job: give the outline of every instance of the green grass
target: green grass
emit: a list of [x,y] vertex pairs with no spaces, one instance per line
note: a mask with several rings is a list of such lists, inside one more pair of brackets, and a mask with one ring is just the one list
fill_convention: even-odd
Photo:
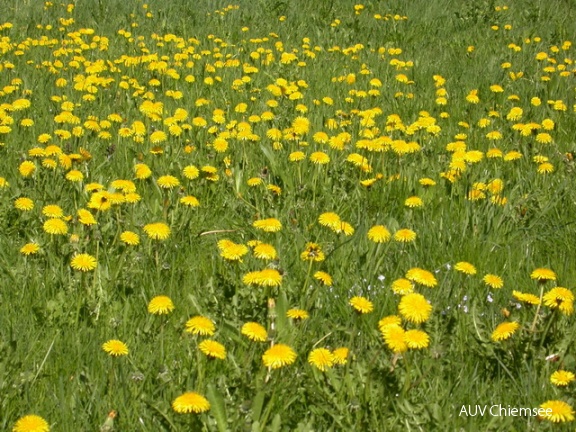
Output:
[[[566,426],[524,417],[459,417],[462,404],[536,407],[551,399],[574,405],[574,383],[563,389],[550,384],[550,374],[559,369],[574,371],[574,317],[543,305],[539,308],[515,300],[512,290],[539,295],[557,285],[572,289],[576,278],[574,161],[575,97],[572,46],[565,49],[576,10],[566,1],[514,1],[506,11],[494,1],[370,2],[356,15],[353,2],[239,2],[227,11],[225,2],[163,2],[117,1],[79,2],[73,10],[61,5],[26,1],[8,3],[0,33],[0,174],[10,185],[0,190],[0,357],[0,430],[10,430],[26,414],[42,415],[55,431],[98,430],[111,410],[117,410],[116,431],[561,430]],[[433,305],[432,317],[420,326],[403,321],[404,329],[423,329],[431,337],[428,348],[393,354],[377,329],[380,318],[398,313],[399,298],[390,286],[414,266],[435,273],[437,288],[415,287]],[[77,209],[87,208],[91,195],[84,186],[96,181],[112,192],[112,180],[132,179],[142,200],[103,211],[91,210],[99,223],[89,227],[78,222]],[[391,149],[376,153],[355,146],[363,137],[362,113],[379,108],[372,135],[419,143],[421,151],[400,156]],[[217,327],[213,338],[227,347],[226,360],[209,359],[197,349],[203,338],[185,333],[185,322],[195,314],[210,317]],[[247,253],[240,262],[222,259],[217,243],[225,238],[243,244],[255,239],[275,246],[279,259],[267,263]],[[217,132],[238,130],[236,123],[271,110],[275,119],[251,124],[257,141],[228,138],[229,148],[220,154],[212,146]],[[453,183],[444,178],[454,155],[445,146],[459,140],[485,155],[479,163],[468,163]],[[322,372],[308,363],[309,352],[319,347],[349,347],[348,362]],[[269,371],[261,358],[272,342],[289,344],[299,355],[293,365]],[[188,390],[207,396],[212,408],[203,414],[177,414],[171,407],[173,400]],[[67,235],[50,235],[43,231],[43,206],[57,203],[69,217]],[[403,227],[416,231],[414,243],[374,243],[367,238],[369,228],[384,224],[392,234]],[[269,266],[284,274],[280,288],[244,285],[243,275]],[[540,123],[553,119],[552,144],[542,144],[512,128],[515,123]],[[468,200],[473,185],[501,178],[506,205],[493,204],[488,190],[484,200]],[[284,136],[277,145],[266,134],[271,128],[287,129],[298,115],[310,120],[310,130],[293,141]],[[63,167],[58,155],[36,158],[28,151],[52,144],[68,155],[87,150],[92,156]],[[435,134],[422,127],[409,131],[389,128],[388,116],[397,114],[406,127],[416,124],[425,110],[440,128]],[[317,222],[324,212],[335,212],[355,229],[352,235],[337,234]],[[270,329],[267,343],[251,342],[239,332],[244,322],[255,321]],[[148,302],[156,295],[169,295],[176,308],[169,316],[153,316],[147,312]],[[188,165],[216,167],[220,180],[186,179],[181,170]],[[281,78],[297,85],[303,99],[275,96],[266,88]],[[165,242],[148,239],[142,227],[160,220],[171,227],[171,235]],[[504,320],[517,321],[521,327],[510,339],[494,343],[491,332]],[[76,253],[89,253],[97,259],[97,269],[84,273],[71,268],[70,261]],[[331,137],[347,132],[350,139],[341,150],[314,141],[314,133],[324,131]],[[87,127],[91,115],[101,121],[116,113],[123,121],[110,123],[108,139]],[[319,243],[327,259],[310,265],[300,257],[308,242]],[[103,342],[120,338],[129,348],[128,356],[112,358],[102,350]],[[188,112],[181,135],[172,135],[165,122],[180,108]],[[255,220],[275,217],[283,223],[282,231],[267,234],[251,226]],[[357,314],[347,302],[354,296],[364,296],[375,304],[372,313]],[[146,126],[142,144],[118,133],[137,120]],[[558,280],[542,286],[529,278],[532,270],[552,268]],[[150,97],[164,104],[159,120],[148,117],[139,108]],[[72,102],[79,124],[57,123],[64,101]],[[436,104],[435,74],[446,79],[447,106]],[[95,88],[73,88],[101,60]],[[150,136],[156,129],[167,133],[162,155],[154,155]],[[493,147],[523,154],[517,161],[485,157]],[[481,280],[489,272],[503,277],[504,288],[492,291]],[[155,181],[164,174],[179,178],[180,187],[162,190]],[[345,160],[352,153],[362,154],[372,167],[369,173]],[[129,247],[119,240],[124,230],[138,232],[142,243]],[[307,309],[311,318],[297,322],[285,316],[289,308]],[[319,269],[333,276],[334,285],[326,288],[310,275]],[[146,180],[135,179],[134,164],[146,163],[154,173]],[[533,157],[546,156],[555,171],[541,175]],[[460,260],[472,263],[479,273],[466,276],[453,268]],[[544,51],[568,72],[542,70],[554,63],[534,59]],[[27,213],[14,208],[18,197],[31,197],[35,207]],[[331,157],[327,165],[315,165],[307,158],[318,150]],[[24,159],[35,162],[37,170],[26,178],[18,170]],[[41,245],[38,254],[25,256],[18,250],[29,241]],[[201,206],[188,209],[179,202],[183,195],[197,196]],[[379,95],[362,97],[353,92],[374,90],[371,78],[380,79]],[[403,203],[410,196],[422,197],[424,207],[411,210]],[[150,66],[161,61],[178,73],[178,79]],[[69,168],[83,172],[83,183],[64,179]],[[297,61],[281,64],[281,46],[285,53],[296,49]],[[505,119],[512,107],[523,108],[521,121]],[[84,131],[65,140],[57,136],[80,125]],[[306,160],[290,163],[289,153],[303,150]],[[476,88],[481,102],[471,105],[465,97]],[[23,97],[32,105],[16,111],[12,104]],[[224,111],[224,124],[212,119],[215,108]],[[503,139],[491,142],[485,134],[499,130]],[[58,162],[54,170],[41,165],[46,157]],[[240,60],[237,65],[218,65],[219,58]],[[247,76],[251,79],[238,90],[232,82]],[[140,57],[141,63],[125,64],[122,56]],[[437,183],[425,188],[418,181],[427,176]],[[196,116],[207,120],[206,128],[192,125]],[[46,145],[37,141],[44,132],[53,136]],[[239,102],[248,104],[246,114],[234,111]],[[257,176],[263,183],[253,188],[246,181]],[[165,95],[168,90],[182,92],[181,100]],[[389,62],[394,59],[414,65],[401,68]],[[267,189],[267,184],[281,187],[280,196]],[[335,130],[328,129],[330,118],[341,122]],[[200,97],[211,101],[206,107],[194,104]],[[359,182],[381,176],[368,188]],[[504,93],[490,92],[493,84],[502,85]],[[404,74],[413,83],[398,82],[397,74]],[[558,99],[566,105],[566,111],[553,108]],[[492,120],[485,129],[477,124],[482,118]],[[22,119],[33,119],[32,127],[21,126]],[[533,97],[541,98],[541,106],[530,104]],[[557,353],[558,363],[545,360]]]

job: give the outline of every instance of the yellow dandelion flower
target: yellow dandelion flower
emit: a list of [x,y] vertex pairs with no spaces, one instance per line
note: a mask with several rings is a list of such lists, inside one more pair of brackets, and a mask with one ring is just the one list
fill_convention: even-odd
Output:
[[102,349],[111,356],[121,356],[128,355],[129,351],[127,345],[123,342],[119,340],[109,340],[102,345]]
[[334,359],[333,361],[334,365],[344,365],[347,363],[349,354],[349,349],[346,347],[341,347],[334,349],[332,353]]
[[262,357],[263,363],[267,368],[276,369],[293,364],[296,360],[297,356],[296,352],[289,346],[284,344],[276,344],[265,352]]
[[561,423],[575,420],[574,419],[574,411],[572,407],[567,403],[559,400],[550,400],[540,405],[541,409],[545,410],[545,414],[538,417],[550,421],[554,423]]
[[62,235],[67,234],[68,230],[68,226],[67,226],[66,222],[61,219],[57,218],[50,218],[44,222],[43,227],[44,231],[49,234],[54,235]]
[[520,327],[520,324],[517,322],[504,322],[499,324],[493,332],[490,338],[494,341],[497,342],[509,339]]
[[435,276],[429,271],[419,268],[412,268],[407,271],[405,276],[407,280],[429,287],[433,287],[437,286],[437,280]]
[[242,244],[237,244],[227,239],[223,239],[218,242],[217,245],[220,251],[220,255],[225,259],[232,261],[240,261],[243,256],[247,254],[249,250],[248,247]]
[[148,312],[155,315],[162,315],[167,314],[171,312],[175,309],[174,305],[172,301],[169,297],[164,295],[160,295],[155,297],[151,299],[148,305]]
[[202,353],[209,357],[224,360],[226,357],[226,350],[224,346],[220,343],[216,341],[210,339],[206,339],[200,343],[198,347]]
[[414,329],[412,330],[405,331],[404,338],[408,348],[413,349],[421,349],[429,347],[429,338],[428,334],[423,331]]
[[374,308],[374,306],[372,302],[364,297],[359,296],[355,296],[349,300],[349,304],[358,312],[362,314],[366,314],[372,312]]
[[385,226],[381,225],[376,225],[371,227],[367,233],[368,239],[376,243],[382,243],[387,242],[391,239],[391,234]]
[[405,330],[398,324],[390,324],[385,327],[381,332],[384,340],[389,349],[390,349],[395,353],[401,353],[407,351],[408,347],[405,338]]
[[536,280],[541,283],[549,280],[554,281],[556,280],[556,275],[552,270],[545,268],[537,268],[530,275],[531,279]]
[[502,288],[504,284],[502,278],[496,275],[492,274],[486,274],[482,279],[485,284],[494,289],[498,289]]
[[470,263],[466,262],[458,262],[454,267],[456,271],[458,271],[468,275],[475,275],[477,272],[475,266]]
[[171,232],[170,228],[167,224],[160,222],[155,223],[151,223],[144,226],[144,230],[148,237],[155,240],[166,240],[170,236]]
[[79,209],[77,212],[78,220],[82,225],[86,225],[88,226],[97,224],[97,222],[91,212],[85,209]]
[[305,245],[305,250],[301,253],[300,258],[305,261],[312,261],[319,262],[324,260],[325,256],[319,244],[310,242]]
[[312,163],[320,165],[328,164],[330,162],[330,158],[326,153],[318,151],[319,152],[314,152],[310,154],[309,159]]
[[192,334],[196,335],[205,336],[212,336],[215,332],[215,326],[214,322],[210,319],[206,317],[202,316],[194,316],[186,322],[185,327],[186,327],[185,331]]
[[43,418],[37,415],[30,414],[32,415],[27,415],[18,419],[13,428],[11,432],[49,432],[50,428],[48,422]]
[[20,174],[24,177],[28,177],[32,175],[36,170],[36,166],[33,162],[29,161],[25,161],[20,164],[19,169]]
[[20,252],[22,255],[26,256],[33,255],[39,252],[40,248],[40,247],[37,243],[33,242],[29,243],[28,243],[21,247]]
[[576,378],[573,372],[562,370],[558,370],[553,373],[550,378],[551,383],[557,386],[564,387],[573,382]]
[[31,199],[26,197],[22,197],[17,199],[14,201],[14,207],[19,210],[22,211],[31,211],[34,207],[34,201]]
[[243,325],[241,330],[241,334],[249,338],[250,340],[258,342],[265,342],[268,336],[267,331],[263,326],[258,323],[254,322],[248,322]]
[[138,234],[134,232],[130,231],[123,231],[120,236],[120,240],[124,243],[128,245],[135,246],[139,244],[140,242],[140,238]]
[[42,212],[43,215],[49,218],[61,218],[65,215],[61,207],[57,205],[47,205],[43,207]]
[[527,293],[523,293],[519,291],[513,290],[512,294],[514,298],[518,300],[519,301],[532,305],[536,305],[540,304],[540,298],[537,296],[533,294]]
[[399,229],[394,235],[394,240],[400,242],[406,243],[415,241],[415,240],[417,236],[415,232],[413,230],[409,229]]
[[333,353],[329,350],[325,348],[316,348],[310,352],[308,358],[308,362],[313,366],[323,372],[334,365],[334,357]]
[[172,403],[172,407],[174,411],[180,414],[194,413],[197,414],[205,412],[210,409],[210,404],[208,400],[203,396],[197,393],[193,392],[186,392],[175,399]]
[[417,196],[414,196],[407,198],[404,203],[405,206],[411,208],[419,208],[423,206],[424,204],[421,198]]
[[309,315],[307,311],[300,309],[289,309],[286,314],[287,317],[296,320],[304,320],[309,318]]
[[545,305],[551,308],[557,308],[566,315],[571,315],[574,310],[574,294],[569,289],[562,287],[555,287],[543,295],[543,301]]
[[393,291],[395,294],[404,295],[411,293],[414,291],[414,285],[409,279],[401,278],[392,282],[392,286],[391,287]]
[[259,259],[269,260],[273,260],[277,258],[277,253],[275,248],[271,244],[260,243],[254,247],[253,252],[255,257]]
[[320,281],[323,285],[328,286],[332,286],[333,280],[330,274],[327,273],[322,271],[316,271],[313,276],[315,279]]
[[70,266],[75,270],[86,272],[94,270],[97,266],[96,258],[91,255],[85,253],[81,253],[74,256],[71,261]]
[[260,229],[266,232],[277,232],[281,230],[282,226],[281,222],[277,219],[273,218],[270,218],[266,219],[258,220],[254,222],[253,222],[252,226],[258,229]]
[[199,200],[195,197],[190,195],[186,195],[188,196],[185,196],[180,199],[180,203],[188,207],[196,207],[200,206]]
[[163,189],[171,189],[180,185],[180,181],[175,177],[170,175],[165,175],[158,178],[157,181],[158,186]]
[[423,295],[416,293],[410,293],[401,298],[398,308],[399,313],[405,319],[413,323],[419,324],[428,320],[432,311],[432,307]]

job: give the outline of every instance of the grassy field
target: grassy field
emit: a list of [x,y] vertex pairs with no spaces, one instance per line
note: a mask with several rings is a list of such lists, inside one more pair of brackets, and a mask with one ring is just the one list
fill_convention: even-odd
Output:
[[[466,1],[309,2],[291,1],[213,2],[110,0],[71,3],[4,0],[0,30],[0,430],[22,432],[69,431],[485,431],[568,430],[574,427],[574,282],[576,278],[575,96],[574,31],[576,8],[567,0]],[[472,415],[476,406],[503,407],[499,414]],[[530,408],[521,415],[510,413],[513,408]]]

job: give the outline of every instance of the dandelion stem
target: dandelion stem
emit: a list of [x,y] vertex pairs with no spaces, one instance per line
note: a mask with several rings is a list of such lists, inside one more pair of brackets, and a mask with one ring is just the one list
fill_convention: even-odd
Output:
[[533,333],[534,332],[537,320],[541,307],[542,300],[543,296],[543,292],[544,288],[542,285],[540,291],[539,301],[535,314],[534,319],[531,326],[530,331],[531,332]]

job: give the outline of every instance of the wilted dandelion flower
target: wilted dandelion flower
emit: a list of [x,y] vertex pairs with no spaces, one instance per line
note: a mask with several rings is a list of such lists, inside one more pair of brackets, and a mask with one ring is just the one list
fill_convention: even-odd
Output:
[[541,283],[545,282],[549,280],[555,281],[556,279],[556,275],[552,270],[545,268],[537,268],[530,275],[531,279],[536,280]]
[[404,338],[408,348],[413,349],[421,349],[429,347],[429,338],[428,334],[420,330],[415,329],[411,330],[405,331]]
[[265,352],[262,357],[263,362],[265,366],[269,368],[276,369],[289,365],[293,364],[295,362],[297,355],[295,351],[289,346],[284,344],[276,344]]
[[226,357],[226,350],[224,346],[220,343],[214,340],[206,339],[199,344],[199,348],[202,353],[209,357],[224,360]]
[[20,252],[22,255],[27,256],[36,254],[40,250],[40,246],[36,243],[34,242],[30,242],[32,243],[28,243],[21,247]]
[[20,418],[15,424],[11,432],[49,432],[50,430],[49,425],[45,419],[37,415],[27,415]]
[[54,235],[65,235],[68,231],[68,227],[65,221],[61,219],[57,218],[50,218],[44,222],[43,227],[44,231],[49,234]]
[[426,321],[429,319],[432,309],[432,305],[430,305],[423,295],[416,293],[411,293],[402,297],[399,304],[398,309],[403,318],[410,322],[418,324]]
[[160,295],[155,297],[151,299],[148,305],[148,312],[155,315],[163,315],[167,314],[171,312],[175,309],[174,305],[172,301],[169,297],[164,295]]
[[21,211],[31,211],[34,207],[34,201],[31,199],[26,197],[22,197],[15,200],[14,203],[15,208]]
[[367,233],[368,239],[374,242],[379,243],[383,243],[389,241],[391,237],[390,233],[386,227],[382,225],[376,225],[371,227]]
[[497,342],[509,339],[516,331],[521,325],[517,322],[504,322],[499,324],[493,332],[491,336],[492,340]]
[[140,239],[138,234],[134,232],[130,231],[123,231],[120,236],[120,240],[124,243],[128,245],[135,246],[139,244],[140,243]]
[[199,414],[208,411],[210,408],[210,404],[208,400],[203,396],[197,393],[193,392],[187,392],[177,397],[172,403],[172,407],[174,411],[181,414],[194,413]]
[[144,230],[148,237],[152,239],[159,240],[166,240],[170,235],[171,231],[169,226],[161,222],[151,223],[144,226]]
[[260,342],[265,342],[268,336],[267,331],[263,326],[258,323],[254,322],[248,322],[243,325],[240,333],[249,338],[250,340]]
[[394,235],[394,240],[396,241],[405,243],[412,242],[416,239],[416,234],[413,230],[409,229],[399,229]]
[[575,420],[574,419],[574,411],[572,407],[567,403],[559,400],[550,400],[540,405],[540,408],[546,410],[552,410],[542,416],[538,417],[555,423],[561,423]]
[[309,315],[307,311],[300,309],[289,309],[286,314],[287,317],[296,320],[304,320],[309,318]]
[[84,253],[76,254],[72,259],[70,264],[73,269],[84,272],[92,271],[96,268],[97,264],[96,258],[91,255]]
[[212,320],[206,317],[202,316],[194,316],[186,322],[185,327],[186,327],[185,331],[192,334],[196,335],[205,336],[212,336],[215,332],[215,326]]
[[325,348],[316,348],[310,352],[308,358],[308,362],[313,366],[323,372],[334,365],[334,357],[333,353],[329,350]]
[[258,220],[252,223],[253,227],[260,229],[266,232],[277,232],[281,230],[282,226],[281,222],[277,219],[273,218],[270,218],[266,219]]
[[321,271],[318,271],[314,273],[313,277],[317,280],[318,280],[324,285],[328,286],[332,286],[333,281],[331,275],[325,272]]
[[364,297],[359,296],[355,296],[349,300],[349,304],[358,312],[362,314],[366,314],[372,312],[374,308],[374,306],[372,302]]
[[301,253],[300,258],[305,261],[312,261],[319,262],[324,260],[325,256],[319,244],[310,242],[306,244],[305,250]]
[[550,378],[551,383],[557,386],[562,386],[560,387],[566,386],[576,379],[575,375],[571,371],[559,370],[553,373]]
[[112,356],[121,356],[128,355],[129,351],[126,344],[119,340],[109,340],[102,345],[102,349],[108,354]]
[[475,275],[477,272],[476,268],[471,263],[465,262],[459,262],[453,267],[458,271],[468,275]]
[[494,289],[499,289],[503,287],[503,280],[499,276],[492,274],[486,274],[483,278],[484,283],[490,287]]

